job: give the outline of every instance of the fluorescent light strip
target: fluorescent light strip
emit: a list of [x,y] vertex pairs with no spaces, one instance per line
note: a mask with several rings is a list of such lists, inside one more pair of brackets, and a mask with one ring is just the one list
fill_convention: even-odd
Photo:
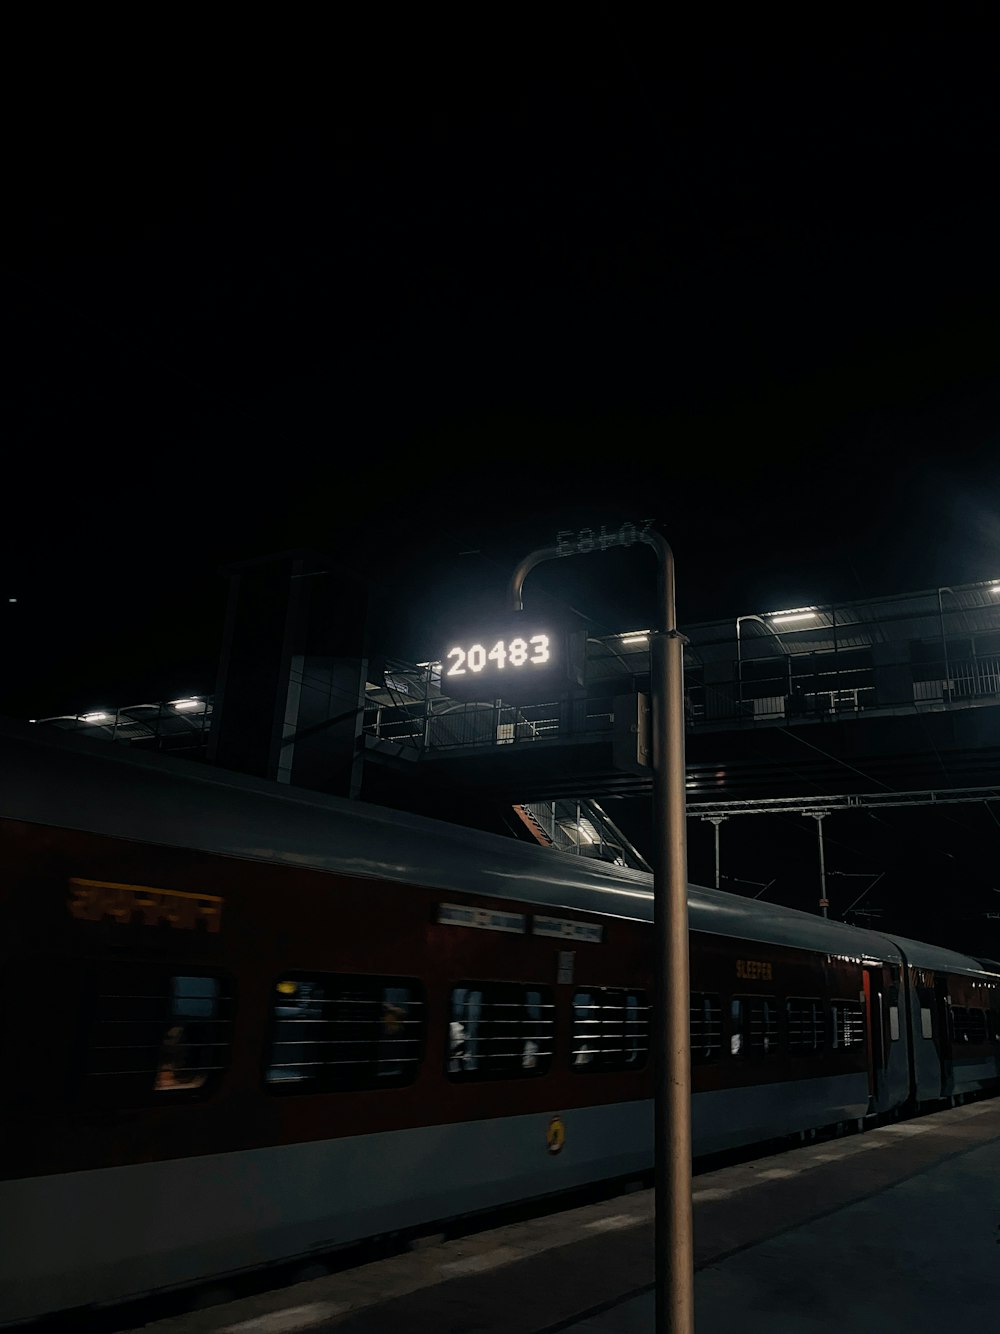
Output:
[[778,614],[773,615],[769,618],[772,625],[779,624],[787,624],[793,622],[816,619],[817,614],[814,610],[796,613]]

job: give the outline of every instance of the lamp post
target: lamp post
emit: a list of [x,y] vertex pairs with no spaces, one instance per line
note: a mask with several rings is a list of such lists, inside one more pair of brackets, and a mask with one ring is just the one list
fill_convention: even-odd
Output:
[[821,914],[824,918],[828,916],[829,901],[827,894],[827,889],[823,832],[823,821],[830,812],[825,811],[811,812],[817,824],[820,883],[820,894],[819,905]]
[[[670,546],[654,526],[644,528],[640,540],[653,547],[658,561],[657,627],[650,637],[650,668],[654,786],[654,854],[653,858],[655,1006],[653,1029],[654,1067],[655,1244],[656,1334],[694,1334],[691,1163],[690,993],[687,888],[685,756],[684,745],[683,637],[676,626],[674,561]],[[528,573],[541,562],[580,553],[547,547],[528,554],[515,569],[508,586],[511,609],[522,610],[522,588]]]
[[714,885],[715,889],[720,889],[720,826],[728,817],[724,815],[716,815],[701,818],[709,821],[714,827],[715,876]]

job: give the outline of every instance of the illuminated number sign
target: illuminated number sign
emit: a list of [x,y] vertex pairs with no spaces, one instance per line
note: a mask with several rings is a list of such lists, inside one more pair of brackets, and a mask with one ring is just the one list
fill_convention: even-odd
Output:
[[466,647],[457,644],[448,650],[447,658],[449,665],[442,675],[449,678],[482,673],[490,664],[494,664],[498,673],[508,667],[513,674],[522,668],[544,667],[552,662],[552,636],[546,633],[537,633],[526,640],[518,635],[509,640],[499,639],[488,650],[484,644],[474,643]]
[[557,626],[543,624],[523,616],[511,622],[496,624],[486,629],[456,636],[448,642],[441,657],[441,690],[445,695],[461,699],[491,700],[501,698],[516,701],[533,698],[541,702],[572,685],[581,685],[585,632],[568,632]]

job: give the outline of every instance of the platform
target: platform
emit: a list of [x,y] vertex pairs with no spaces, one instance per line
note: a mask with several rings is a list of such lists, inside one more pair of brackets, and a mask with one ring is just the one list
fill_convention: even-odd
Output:
[[[935,1334],[958,1325],[995,1329],[1000,1309],[1000,1101],[991,1099],[706,1173],[694,1178],[697,1334],[889,1334]],[[144,1334],[298,1334],[309,1329],[364,1334],[653,1334],[652,1191],[646,1190],[450,1241],[429,1239],[403,1255],[146,1326]]]

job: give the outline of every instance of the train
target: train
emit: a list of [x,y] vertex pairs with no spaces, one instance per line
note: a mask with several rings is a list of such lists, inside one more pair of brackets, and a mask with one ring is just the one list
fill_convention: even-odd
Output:
[[[380,1237],[418,1232],[518,1202],[556,1200],[579,1188],[639,1178],[652,1168],[652,892],[647,874],[443,822],[11,721],[0,723],[0,1052],[0,1324],[8,1326],[194,1286]],[[958,1101],[1000,1082],[1000,967],[952,951],[693,885],[689,888],[693,1142],[697,1156]]]

